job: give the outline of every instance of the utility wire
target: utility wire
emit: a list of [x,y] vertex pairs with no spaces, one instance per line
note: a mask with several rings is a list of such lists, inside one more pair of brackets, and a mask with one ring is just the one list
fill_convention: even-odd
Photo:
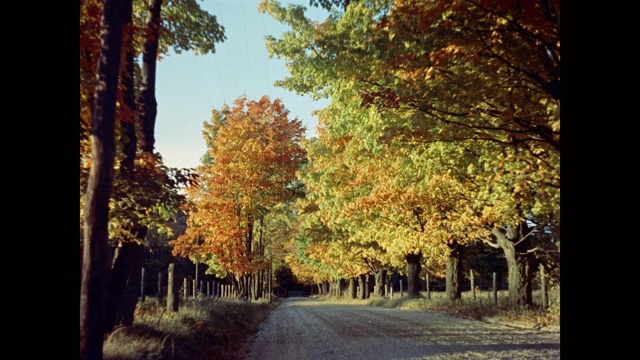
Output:
[[191,52],[192,58],[196,68],[196,70],[200,79],[201,84],[204,90],[206,96],[211,106],[213,106],[213,102],[212,102],[204,80],[203,79],[202,74],[199,69],[195,56],[193,52]]
[[[236,79],[235,73],[233,69],[233,62],[231,57],[231,53],[229,49],[228,43],[229,42],[225,41],[225,45],[229,59],[229,65],[231,70],[233,82],[234,84],[235,93],[237,94],[238,93],[238,89]],[[218,8],[219,13],[222,15],[224,13],[221,11],[220,2],[216,1]],[[221,83],[221,87],[223,87],[224,83]]]
[[246,27],[245,14],[243,2],[245,1],[240,1],[242,13],[242,20],[245,38],[245,45],[247,52],[247,57],[248,61],[247,65],[249,69],[250,81],[251,89],[255,97],[255,95],[256,95],[253,83],[253,78],[250,53],[248,43],[248,39]]

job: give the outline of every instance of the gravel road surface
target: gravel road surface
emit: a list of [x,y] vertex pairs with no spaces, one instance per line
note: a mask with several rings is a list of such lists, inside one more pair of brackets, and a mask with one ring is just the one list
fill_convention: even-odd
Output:
[[256,334],[247,340],[240,351],[239,356],[244,359],[278,360],[335,359],[546,359],[560,359],[560,331],[547,331],[531,329],[521,329],[502,324],[489,324],[484,322],[453,317],[439,312],[420,310],[399,310],[356,304],[321,301],[308,298],[289,298],[282,301],[265,320]]

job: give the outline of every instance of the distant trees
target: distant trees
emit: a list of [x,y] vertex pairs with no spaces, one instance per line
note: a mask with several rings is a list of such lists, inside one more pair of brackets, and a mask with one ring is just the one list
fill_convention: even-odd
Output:
[[223,276],[232,277],[240,295],[255,299],[261,296],[260,287],[270,266],[268,246],[274,239],[268,239],[276,233],[269,230],[269,222],[278,221],[288,222],[287,205],[297,194],[295,173],[305,160],[306,154],[300,145],[304,130],[299,119],[288,119],[289,112],[278,98],[272,102],[266,95],[257,101],[239,97],[231,107],[225,106],[220,110],[213,110],[211,122],[205,124],[203,133],[207,142],[208,152],[198,170],[200,177],[198,186],[189,187],[188,221],[185,233],[172,243],[176,255],[185,256],[209,264],[209,268]]

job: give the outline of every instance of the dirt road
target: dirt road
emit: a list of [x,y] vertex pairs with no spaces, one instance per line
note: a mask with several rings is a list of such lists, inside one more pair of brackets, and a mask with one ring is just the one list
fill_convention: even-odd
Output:
[[259,331],[244,344],[239,354],[244,359],[280,360],[331,359],[545,359],[560,359],[560,331],[553,332],[518,329],[507,326],[457,318],[437,312],[418,310],[399,310],[353,304],[342,304],[305,298],[288,298],[278,305],[261,326]]

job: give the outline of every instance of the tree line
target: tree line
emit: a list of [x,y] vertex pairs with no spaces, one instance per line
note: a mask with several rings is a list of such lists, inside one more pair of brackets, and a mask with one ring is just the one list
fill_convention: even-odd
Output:
[[285,59],[292,75],[278,83],[285,89],[331,99],[330,106],[318,112],[318,136],[303,143],[310,159],[300,171],[307,195],[298,201],[299,229],[294,241],[298,256],[291,261],[295,273],[308,281],[354,277],[398,268],[408,276],[407,292],[418,295],[417,282],[421,269],[446,277],[448,292],[453,300],[460,298],[461,262],[464,251],[477,242],[500,251],[508,266],[509,302],[515,306],[531,306],[534,274],[539,263],[554,270],[559,268],[560,232],[560,7],[558,1],[491,1],[473,0],[423,1],[351,1],[342,8],[334,7],[328,19],[320,24],[307,19],[297,6],[282,7],[277,1],[263,1],[261,9],[292,29],[279,39],[267,37],[267,46],[271,55]]
[[233,106],[214,111],[211,121],[203,125],[209,151],[197,171],[204,177],[197,187],[191,187],[188,226],[185,234],[172,242],[175,254],[205,262],[221,275],[231,277],[243,296],[257,298],[262,292],[251,290],[264,282],[265,271],[286,262],[300,283],[323,284],[342,280],[364,282],[367,276],[374,275],[378,290],[387,272],[399,272],[407,277],[407,293],[417,297],[419,278],[428,274],[445,278],[450,299],[460,298],[464,254],[477,245],[499,250],[507,265],[509,300],[513,306],[532,306],[532,283],[540,264],[556,275],[559,267],[560,223],[560,73],[559,4],[553,0],[540,2],[452,0],[448,1],[380,1],[318,2],[332,11],[321,24],[304,17],[305,6],[283,6],[275,1],[263,1],[259,9],[290,28],[279,40],[267,35],[266,42],[270,55],[285,59],[291,75],[276,83],[283,88],[317,98],[330,97],[330,105],[318,112],[317,138],[301,138],[298,119],[289,120],[279,101],[238,99]]

